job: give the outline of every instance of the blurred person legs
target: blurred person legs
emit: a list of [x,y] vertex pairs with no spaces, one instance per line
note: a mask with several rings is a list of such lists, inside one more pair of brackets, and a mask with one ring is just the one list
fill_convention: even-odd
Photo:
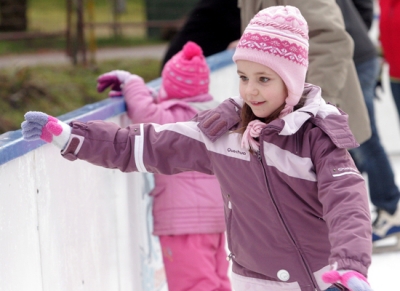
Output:
[[200,234],[178,235],[161,235],[160,240],[168,286],[168,291],[187,291],[191,290],[202,291],[231,291],[230,281],[228,277],[228,272],[229,264],[226,258],[227,256],[225,248],[225,237],[224,233],[216,233],[214,234]]
[[337,287],[331,287],[325,290],[326,291],[342,291],[342,289],[340,289]]
[[397,79],[391,78],[390,82],[391,90],[394,101],[395,102],[398,113],[399,119],[400,117],[400,79]]
[[181,50],[184,44],[189,40],[198,44],[202,49],[205,56],[209,56],[222,51],[226,49],[231,42],[240,38],[241,34],[240,25],[240,11],[237,5],[237,0],[200,0],[193,9],[189,15],[186,22],[182,28],[171,41],[163,60],[162,66],[174,55]]
[[[350,151],[360,171],[367,173],[368,177],[369,192],[371,203],[377,208],[377,216],[373,225],[373,240],[377,241],[387,237],[395,235],[398,237],[397,241],[400,241],[400,211],[398,205],[400,197],[400,193],[395,181],[394,174],[389,160],[380,140],[375,121],[374,103],[374,92],[375,84],[370,80],[376,80],[378,72],[378,61],[376,57],[370,60],[356,65],[357,72],[369,114],[372,135],[370,139],[360,145],[360,147]],[[393,249],[384,247],[383,251]],[[399,242],[394,249],[400,248]],[[373,250],[379,251],[377,247]]]
[[374,222],[373,227],[373,240],[376,242],[380,241],[383,239],[390,238],[394,237],[395,241],[390,244],[380,245],[374,244],[374,252],[376,253],[390,251],[400,251],[400,204],[398,204],[397,210],[393,215],[384,210],[378,209],[377,217]]

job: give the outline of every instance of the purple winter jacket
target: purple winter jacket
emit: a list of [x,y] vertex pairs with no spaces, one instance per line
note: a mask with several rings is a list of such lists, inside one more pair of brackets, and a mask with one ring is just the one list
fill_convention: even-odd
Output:
[[331,268],[355,270],[365,275],[371,262],[371,222],[365,181],[356,168],[347,150],[357,145],[347,123],[348,116],[321,98],[319,87],[306,84],[305,91],[307,98],[305,105],[282,119],[275,120],[262,130],[260,137],[260,151],[252,154],[240,147],[241,135],[234,131],[240,124],[241,99],[228,99],[215,109],[202,112],[191,121],[160,125],[154,124],[134,124],[123,129],[114,124],[98,121],[85,123],[71,122],[72,134],[69,142],[62,152],[63,156],[70,160],[81,159],[100,166],[119,169],[126,172],[133,171],[173,174],[191,170],[216,175],[220,183],[223,195],[228,244],[233,265],[232,283],[235,290],[311,291],[328,289],[329,285],[321,281],[321,274]]
[[[150,194],[153,198],[153,234],[158,235],[172,235],[210,233],[220,233],[225,231],[225,226],[222,197],[219,183],[215,176],[191,171],[173,175],[154,174],[155,186]],[[168,100],[158,103],[150,90],[141,78],[135,78],[123,86],[123,93],[127,108],[127,114],[133,123],[156,123],[161,124],[185,121],[192,119],[198,112],[197,108],[212,108],[218,104],[210,94],[206,94],[185,98]]]

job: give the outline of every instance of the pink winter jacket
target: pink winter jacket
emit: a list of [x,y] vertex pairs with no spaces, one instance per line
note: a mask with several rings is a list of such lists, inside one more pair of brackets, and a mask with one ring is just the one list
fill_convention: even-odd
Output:
[[[222,197],[219,184],[215,176],[194,172],[187,172],[174,175],[155,174],[155,187],[151,193],[153,197],[153,221],[154,225],[153,234],[158,235],[174,235],[196,233],[217,233],[225,231],[225,226]],[[127,114],[133,123],[156,123],[161,124],[187,121],[194,117],[198,112],[194,107],[199,103],[206,108],[205,104],[215,105],[212,96],[208,94],[182,99],[167,100],[157,104],[150,91],[141,78],[135,78],[123,87],[123,93],[127,106]]]

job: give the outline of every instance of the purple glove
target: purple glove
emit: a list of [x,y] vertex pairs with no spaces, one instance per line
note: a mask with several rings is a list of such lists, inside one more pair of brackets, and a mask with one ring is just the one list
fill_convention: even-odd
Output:
[[31,111],[25,114],[25,121],[21,123],[22,133],[24,139],[29,141],[41,139],[49,143],[52,143],[62,149],[64,148],[68,141],[71,133],[71,129],[69,125],[53,117],[41,112]]
[[325,272],[322,276],[323,281],[327,283],[340,283],[351,291],[373,291],[368,282],[366,278],[361,274],[355,271],[350,271],[345,270],[341,271],[332,270],[332,271]]
[[142,78],[136,75],[134,75],[126,71],[120,70],[115,70],[110,72],[100,75],[97,80],[97,91],[99,92],[103,92],[106,88],[111,87],[111,91],[108,93],[109,97],[121,97],[122,95],[122,87],[130,81],[134,79],[139,79],[143,80]]

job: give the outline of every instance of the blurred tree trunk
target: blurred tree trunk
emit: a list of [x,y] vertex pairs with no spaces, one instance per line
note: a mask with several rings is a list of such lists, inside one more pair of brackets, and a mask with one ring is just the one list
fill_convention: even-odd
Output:
[[0,32],[27,31],[27,0],[0,0]]
[[[85,22],[85,6],[84,4],[85,0],[67,0],[67,29],[66,33],[67,39],[67,45],[66,49],[67,55],[71,57],[72,63],[75,65],[81,64],[85,66],[87,65],[86,51],[85,28],[84,30]],[[94,5],[93,0],[92,0],[92,4]]]

